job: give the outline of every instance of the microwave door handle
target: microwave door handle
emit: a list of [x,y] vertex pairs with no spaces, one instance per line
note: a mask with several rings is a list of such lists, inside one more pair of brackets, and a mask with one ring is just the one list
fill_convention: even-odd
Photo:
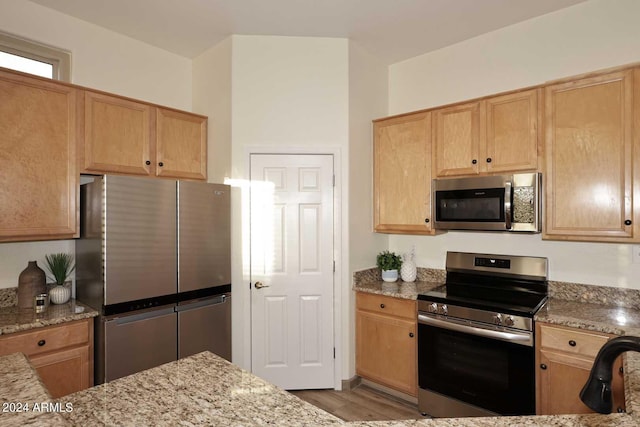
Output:
[[512,182],[509,181],[505,183],[505,189],[504,198],[505,196],[504,205],[505,227],[507,230],[511,230],[512,226],[511,216],[512,212],[511,193],[512,195]]

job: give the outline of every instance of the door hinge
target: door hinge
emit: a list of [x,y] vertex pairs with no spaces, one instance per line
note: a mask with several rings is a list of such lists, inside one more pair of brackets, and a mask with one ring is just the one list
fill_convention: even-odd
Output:
[[333,271],[335,274],[336,268],[336,264],[334,259],[333,264]]
[[335,187],[335,175],[332,176],[333,187]]
[[336,356],[336,350],[334,346],[333,351],[333,357],[335,360]]

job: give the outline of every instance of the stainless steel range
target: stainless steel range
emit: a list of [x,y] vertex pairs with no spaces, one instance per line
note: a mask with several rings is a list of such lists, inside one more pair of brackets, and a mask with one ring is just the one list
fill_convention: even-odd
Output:
[[535,365],[533,316],[547,299],[547,258],[452,252],[448,252],[446,262],[447,279],[445,285],[418,296],[418,314],[419,408],[421,412],[436,417],[451,417],[497,415],[527,415],[535,413]]

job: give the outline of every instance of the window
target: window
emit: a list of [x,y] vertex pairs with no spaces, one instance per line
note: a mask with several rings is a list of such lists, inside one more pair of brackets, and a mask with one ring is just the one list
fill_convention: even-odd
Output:
[[15,70],[40,76],[70,82],[70,53],[65,51],[25,40],[8,34],[0,33],[0,67],[3,67]]

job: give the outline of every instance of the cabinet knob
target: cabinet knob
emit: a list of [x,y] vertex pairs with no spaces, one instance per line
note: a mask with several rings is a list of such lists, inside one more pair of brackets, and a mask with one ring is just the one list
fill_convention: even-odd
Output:
[[159,162],[158,164],[161,168],[162,167],[164,166],[163,162]]
[[577,345],[576,341],[572,340],[571,339],[568,343],[570,346],[575,347]]
[[547,369],[547,365],[545,364],[541,364],[540,367],[542,370],[546,370]]
[[488,163],[491,163],[492,161],[492,157],[491,159],[490,157],[486,159],[487,164]]
[[380,308],[383,309],[385,308],[385,304],[380,304]]
[[475,164],[473,165],[477,164],[477,160],[475,159],[474,159],[472,160],[472,164]]
[[150,162],[152,161],[149,160],[145,161],[146,166],[147,165],[150,165],[152,163]]
[[621,366],[619,369],[619,373],[622,374],[624,373],[624,368]]
[[628,226],[632,224],[632,221],[630,220],[626,220],[625,219],[624,224]]
[[624,413],[627,411],[624,408],[620,407],[618,407],[617,410],[618,413]]
[[409,335],[409,337],[413,338],[414,337],[414,333],[412,332],[410,332]]
[[425,223],[429,223],[430,222],[429,218],[425,218],[424,222],[425,220]]
[[37,345],[41,347],[45,345],[46,343],[46,341],[45,340],[42,340],[38,341]]

